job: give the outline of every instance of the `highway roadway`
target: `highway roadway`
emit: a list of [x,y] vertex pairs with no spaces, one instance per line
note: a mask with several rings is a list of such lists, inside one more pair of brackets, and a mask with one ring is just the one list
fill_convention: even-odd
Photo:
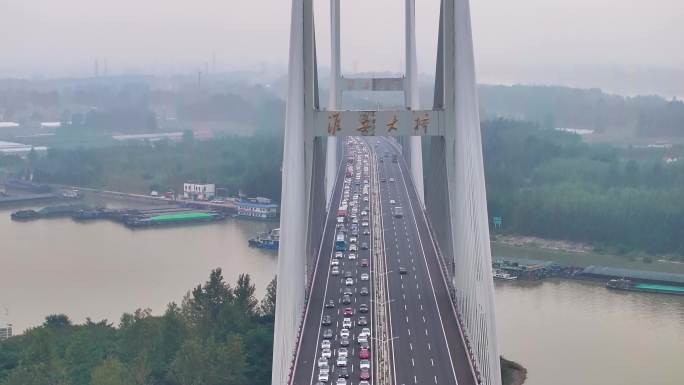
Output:
[[[371,301],[373,293],[371,273],[372,263],[370,256],[373,247],[370,235],[364,235],[364,231],[372,229],[372,220],[369,215],[367,227],[363,226],[362,211],[371,212],[370,193],[368,202],[364,202],[363,186],[365,178],[370,181],[370,150],[363,141],[358,140],[356,145],[346,146],[333,192],[331,208],[327,216],[321,249],[313,280],[314,288],[308,302],[301,341],[296,354],[296,361],[292,384],[301,385],[318,384],[320,370],[318,362],[322,354],[321,345],[325,339],[331,342],[331,356],[328,363],[330,369],[328,383],[334,385],[344,369],[335,365],[341,346],[341,332],[344,318],[351,318],[353,325],[350,330],[346,371],[349,377],[347,384],[359,384],[360,366],[358,335],[365,326],[372,331],[373,305]],[[344,251],[341,258],[336,258],[335,235],[342,230],[337,228],[337,212],[343,201],[352,203],[354,194],[359,194],[356,202],[358,227],[359,233],[357,237],[356,252]],[[345,178],[348,155],[355,156],[354,175],[350,178]],[[352,219],[348,217],[344,227],[347,231],[346,241],[348,250],[350,244]],[[350,291],[351,304],[346,305],[341,302],[346,289]],[[340,275],[332,275],[333,260],[339,261]],[[364,149],[369,159],[368,173],[364,173]],[[346,272],[354,281],[353,285],[346,286]],[[361,304],[368,305],[368,312],[362,314],[359,310]],[[351,308],[354,313],[350,316],[344,316],[344,308]],[[359,325],[358,321],[361,316],[366,318],[368,325]],[[345,198],[343,193],[345,185],[349,186],[349,196]],[[325,316],[330,316],[330,325],[322,325]],[[369,275],[368,281],[362,281],[361,276],[364,272]],[[328,328],[332,333],[332,338],[326,338],[325,333]],[[362,295],[360,290],[364,287],[368,289],[368,295]],[[373,342],[371,337],[369,344],[372,361]],[[335,304],[333,308],[325,306],[331,301]],[[361,246],[364,242],[369,246],[365,251]],[[362,260],[368,260],[368,266],[362,266]],[[349,259],[351,253],[357,254],[355,259]],[[360,178],[356,179],[356,172],[360,173]],[[351,214],[352,205],[349,209]]]
[[[307,305],[303,333],[296,354],[292,385],[318,385],[320,369],[317,362],[321,355],[321,345],[326,329],[332,330],[330,368],[328,384],[335,384],[341,371],[335,364],[340,346],[344,307],[350,307],[354,310],[347,364],[348,385],[358,385],[360,378],[357,336],[363,326],[356,325],[359,315],[366,316],[373,336],[369,339],[371,355],[370,360],[374,364],[379,345],[388,344],[391,363],[391,384],[399,385],[424,384],[455,385],[472,385],[476,384],[438,260],[436,250],[414,188],[407,165],[390,139],[374,137],[356,141],[358,145],[346,146],[334,189],[331,209],[327,216],[317,265],[313,277],[313,289]],[[367,241],[370,250],[358,250],[356,260],[350,260],[346,251],[340,261],[340,275],[331,274],[331,264],[335,257],[335,244],[337,208],[344,201],[352,201],[356,174],[351,178],[352,191],[347,199],[344,195],[347,155],[355,155],[354,173],[361,171],[361,187],[367,177],[363,170],[364,150],[369,154],[370,186],[379,186],[379,201],[374,201],[372,192],[368,203],[363,202],[363,195],[359,193],[358,213],[365,209],[370,213],[374,205],[379,205],[383,239],[380,244],[374,246],[370,236],[363,236],[364,227],[359,226],[358,246]],[[383,306],[389,321],[389,338],[380,341],[375,334],[374,313],[376,306]],[[386,297],[382,304],[373,302],[375,276],[382,273]],[[383,249],[383,271],[376,272],[371,254],[376,246]],[[351,305],[343,305],[341,301],[345,289],[352,290]],[[350,272],[355,284],[350,286],[345,285],[344,272]],[[402,207],[403,215],[400,219],[392,214],[395,206]],[[358,310],[361,303],[369,305],[369,313],[361,314]],[[370,384],[376,383],[377,369],[373,364]],[[360,296],[360,287],[369,288],[369,296]],[[365,272],[370,274],[369,281],[360,281],[360,275]],[[325,316],[330,316],[331,326],[321,324]],[[360,260],[369,260],[369,267],[360,267]],[[325,308],[329,301],[334,301],[335,308]],[[368,229],[372,229],[374,224],[370,215]],[[393,154],[397,156],[397,163],[392,162]]]
[[[435,249],[406,164],[396,148],[389,139],[378,138],[370,140],[375,142],[374,154],[383,160],[377,164],[380,181],[380,201],[387,275],[389,313],[391,317],[390,343],[393,361],[393,384],[402,385],[418,384],[461,385],[472,385],[476,383],[458,327],[454,310],[449,299],[447,287],[438,263]],[[395,217],[393,210],[398,206],[402,208],[403,217]],[[396,155],[396,164],[391,160]],[[406,274],[400,274],[400,269],[404,270]]]

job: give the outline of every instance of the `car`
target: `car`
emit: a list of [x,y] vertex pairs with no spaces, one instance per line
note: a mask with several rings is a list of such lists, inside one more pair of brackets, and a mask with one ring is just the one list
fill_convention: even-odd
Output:
[[362,287],[360,290],[359,294],[362,296],[366,296],[369,295],[369,291],[367,287]]
[[359,305],[359,312],[362,313],[367,313],[369,310],[369,308],[367,304],[363,303],[364,304]]
[[350,333],[349,329],[344,328],[340,330],[340,337],[343,338],[349,338],[350,334]]
[[356,236],[358,237],[359,233],[358,229],[354,229],[352,230],[351,231],[351,235]]
[[344,277],[346,278],[350,278],[354,276],[353,275],[351,271],[345,271]]
[[339,266],[340,264],[340,263],[339,259],[332,259],[331,261],[331,265],[334,266]]
[[337,217],[337,223],[340,224],[344,223],[344,217]]
[[351,297],[348,295],[344,295],[342,299],[342,303],[346,305],[352,304],[351,303]]
[[327,371],[325,372],[320,372],[318,376],[318,380],[321,382],[327,383],[329,380],[329,375]]
[[321,349],[331,349],[331,341],[327,340],[323,340],[321,343]]
[[362,370],[359,376],[360,380],[369,380],[370,378],[370,372],[367,370]]
[[334,256],[335,259],[339,259],[343,258],[343,253],[341,252],[336,252]]
[[334,300],[329,300],[325,305],[326,308],[334,308],[336,305]]
[[317,363],[319,368],[325,365],[326,367],[328,364],[328,359],[322,356],[318,359]]
[[368,359],[370,355],[369,349],[364,348],[360,348],[362,349],[359,349],[359,358],[362,359]]
[[[358,251],[358,249],[356,245],[357,244],[350,244],[349,246],[349,250],[350,252],[354,252]],[[366,223],[365,221],[364,223]],[[366,225],[367,227],[367,224]]]
[[368,281],[369,279],[369,274],[367,273],[362,273],[360,277],[361,280],[364,281]]
[[349,316],[353,315],[353,308],[349,307],[348,307],[344,309],[343,314],[345,316]]
[[346,278],[345,283],[346,286],[353,286],[354,284],[354,282],[353,278]]
[[344,318],[342,324],[343,328],[352,328],[352,323],[351,318]]
[[361,245],[361,249],[364,250],[368,250],[369,246],[368,248],[368,243],[364,242]]
[[395,182],[395,179],[394,178],[390,178],[389,181],[390,182]]
[[357,257],[356,253],[349,253],[348,258],[350,260],[355,260]]
[[368,259],[362,259],[360,262],[360,266],[363,267],[368,267],[369,265]]
[[358,223],[358,221],[359,223],[358,218],[354,217],[356,218],[352,218],[352,223]]
[[337,354],[338,357],[348,357],[348,355],[349,353],[347,348],[343,347],[338,349]]
[[332,266],[331,273],[331,275],[336,276],[340,274],[340,271],[339,266]]
[[403,267],[399,267],[399,273],[400,275],[404,275],[408,273],[407,272],[406,268]]
[[360,369],[363,370],[370,370],[370,361],[367,359],[362,359],[359,364]]
[[392,199],[388,202],[393,205],[397,202],[396,201]]
[[346,367],[347,365],[347,358],[345,357],[338,357],[336,363],[337,366],[340,367]]
[[370,235],[370,232],[367,228],[365,231],[364,229],[363,235]]
[[364,343],[368,343],[368,336],[364,334],[360,334],[357,338],[357,341],[359,344]]
[[371,332],[370,333],[370,328],[366,327],[362,328],[361,334],[363,334],[367,336],[370,336]]
[[[349,373],[346,367],[343,367],[338,369],[338,374],[337,372],[338,378],[337,383],[341,383],[338,381],[341,379],[347,381],[345,380],[349,377]],[[346,383],[347,382],[343,383],[346,384]]]
[[369,202],[369,198],[368,196],[364,196],[363,199],[364,202]]
[[381,177],[380,182],[386,182],[387,181],[386,178],[382,178]]
[[331,325],[332,320],[330,315],[324,315],[321,322],[323,326],[327,326]]
[[368,322],[366,317],[364,316],[359,316],[358,320],[357,321],[357,325],[361,326],[365,326],[368,325]]
[[343,295],[350,296],[350,297],[354,294],[351,288],[347,287],[346,286],[343,292]]
[[347,385],[347,380],[344,378],[338,378],[336,382],[336,385]]
[[328,328],[329,329],[325,329],[323,333],[323,338],[326,339],[331,339],[333,338],[333,334],[332,329]]
[[327,358],[331,358],[332,354],[332,353],[331,349],[327,348],[329,349],[323,349],[321,352],[321,357]]
[[349,338],[340,338],[340,346],[344,347],[348,347],[350,344]]
[[365,221],[363,222],[362,223],[362,227],[368,227],[369,225],[369,223]]
[[359,345],[360,348],[369,349],[370,349],[370,346],[368,341],[367,339],[364,341],[357,341]]
[[370,385],[370,382],[366,380],[363,380],[359,382],[358,385]]

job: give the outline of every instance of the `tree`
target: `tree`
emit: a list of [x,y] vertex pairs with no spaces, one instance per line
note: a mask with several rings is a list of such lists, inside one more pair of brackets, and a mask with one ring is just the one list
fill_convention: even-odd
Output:
[[235,289],[233,290],[235,303],[239,310],[245,314],[251,316],[256,314],[258,302],[256,298],[254,297],[255,287],[251,280],[250,274],[240,274]]
[[46,316],[43,326],[50,329],[61,329],[72,326],[71,320],[64,314],[54,314]]
[[99,365],[92,370],[91,380],[91,385],[130,385],[130,384],[125,366],[116,358],[110,358],[105,360]]
[[266,289],[266,292],[265,296],[262,300],[260,308],[260,311],[263,316],[271,317],[275,317],[276,302],[277,286],[277,276],[271,280]]

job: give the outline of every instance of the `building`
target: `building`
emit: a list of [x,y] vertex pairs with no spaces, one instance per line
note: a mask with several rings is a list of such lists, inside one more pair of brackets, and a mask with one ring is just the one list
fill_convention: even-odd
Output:
[[12,325],[10,324],[5,325],[7,326],[1,326],[0,329],[0,341],[2,341],[12,337]]
[[274,219],[278,217],[279,209],[279,205],[270,199],[261,197],[255,198],[241,198],[236,200],[235,203],[238,217],[244,217],[260,219]]
[[184,199],[201,200],[211,200],[215,197],[216,189],[215,184],[204,184],[188,183],[184,183],[183,190],[183,195]]

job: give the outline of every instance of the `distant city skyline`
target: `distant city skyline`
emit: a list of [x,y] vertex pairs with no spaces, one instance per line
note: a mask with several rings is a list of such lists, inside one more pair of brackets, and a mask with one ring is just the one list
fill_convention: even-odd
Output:
[[[234,3],[217,0],[204,0],[192,3],[176,0],[117,1],[87,0],[0,0],[0,23],[5,31],[0,37],[0,78],[90,77],[95,73],[115,75],[137,73],[162,75],[212,71],[251,70],[262,68],[277,72],[286,71],[290,0],[266,0]],[[679,0],[656,0],[649,2],[630,0],[523,0],[514,2],[471,0],[478,80],[483,83],[555,84],[582,87],[600,87],[612,92],[628,94],[657,93],[667,97],[684,95],[684,4]],[[400,73],[403,63],[403,0],[344,0],[342,8],[342,72],[387,70]],[[417,0],[417,27],[419,72],[433,74],[439,0]],[[320,66],[327,69],[329,40],[329,0],[315,0]],[[388,43],[378,52],[371,43],[376,40]]]

